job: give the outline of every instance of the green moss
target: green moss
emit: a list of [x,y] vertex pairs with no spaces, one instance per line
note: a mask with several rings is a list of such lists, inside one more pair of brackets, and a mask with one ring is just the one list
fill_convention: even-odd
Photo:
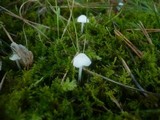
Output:
[[[120,12],[116,13],[106,6],[110,6],[108,1],[100,0],[102,1],[75,1],[75,6],[71,7],[72,1],[50,1],[29,2],[24,5],[22,9],[22,15],[25,19],[35,22],[30,24],[23,20],[8,14],[4,9],[0,8],[0,21],[5,27],[15,42],[23,45],[33,52],[34,56],[34,61],[32,65],[29,69],[18,70],[15,62],[8,60],[11,54],[10,45],[11,43],[1,26],[0,29],[0,40],[2,43],[0,46],[0,59],[3,63],[0,73],[2,77],[7,72],[3,87],[0,93],[0,119],[7,120],[51,120],[55,119],[62,120],[74,120],[87,119],[92,120],[115,119],[119,120],[124,119],[128,120],[147,119],[159,119],[159,114],[160,100],[158,96],[150,94],[146,97],[140,92],[125,88],[105,80],[95,75],[92,75],[85,71],[83,73],[81,82],[75,81],[78,77],[78,69],[73,67],[72,60],[77,52],[85,52],[91,58],[92,62],[88,69],[102,75],[114,80],[130,86],[135,87],[131,77],[126,70],[120,58],[123,58],[137,81],[146,90],[156,93],[160,93],[160,77],[159,73],[160,69],[160,53],[159,32],[147,31],[154,45],[149,44],[146,37],[140,29],[139,24],[141,21],[146,29],[158,29],[160,25],[159,22],[159,11],[160,7],[158,1],[138,0],[134,0],[126,2],[124,7]],[[20,6],[27,0],[12,2],[14,1],[6,0],[0,4],[17,15],[19,15]],[[114,30],[119,30],[122,34],[140,50],[143,54],[141,58],[137,56],[133,50],[127,45],[123,39],[115,35]],[[81,14],[86,14],[89,18],[90,22],[86,24],[84,34],[80,34],[81,24],[76,22],[76,18]],[[58,7],[61,13],[56,15]],[[69,18],[72,10],[72,15],[70,19]]]

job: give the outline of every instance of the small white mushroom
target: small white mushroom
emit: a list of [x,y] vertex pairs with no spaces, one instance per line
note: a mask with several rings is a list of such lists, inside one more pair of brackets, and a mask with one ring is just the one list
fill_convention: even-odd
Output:
[[116,8],[117,8],[118,11],[120,11],[124,5],[124,3],[123,2],[119,2]]
[[21,68],[21,67],[19,63],[19,62],[26,68],[27,68],[32,64],[33,60],[33,55],[31,51],[30,51],[24,46],[20,44],[18,44],[14,42],[12,42],[10,47],[11,47],[13,53],[10,58],[10,60],[15,61],[16,61],[17,65],[19,68],[20,70]]
[[83,53],[80,53],[74,57],[73,62],[73,66],[77,68],[79,68],[78,79],[80,81],[82,76],[82,72],[83,66],[89,66],[91,63],[91,61],[87,55]]
[[83,33],[84,24],[89,22],[89,20],[85,15],[81,15],[77,18],[77,22],[80,22],[81,24],[81,33]]
[[19,63],[19,61],[21,58],[15,53],[13,53],[9,58],[10,60],[15,61],[19,69],[21,69],[21,67]]
[[8,58],[13,61],[20,60],[21,58],[15,53],[14,53]]

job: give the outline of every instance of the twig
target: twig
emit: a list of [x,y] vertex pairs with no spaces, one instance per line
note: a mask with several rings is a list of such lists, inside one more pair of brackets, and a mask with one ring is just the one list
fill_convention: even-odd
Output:
[[8,31],[7,31],[3,25],[2,26],[3,29],[7,35],[9,39],[12,43],[14,42]]
[[68,70],[67,70],[64,75],[61,81],[61,85],[63,83],[68,73]]
[[116,35],[122,39],[135,53],[136,55],[137,53],[137,55],[140,59],[143,55],[143,53],[132,43],[119,31],[115,29],[114,31]]
[[[144,28],[146,32],[147,30],[148,33],[155,32],[160,32],[160,29],[151,29],[153,28],[149,29]],[[141,31],[141,29],[126,29],[126,31],[133,31],[133,30],[137,31]]]
[[35,26],[36,24],[38,26],[39,25],[45,28],[50,29],[50,27],[37,23],[30,21],[24,18],[17,15],[12,12],[1,6],[0,7],[0,8],[7,12],[7,14],[11,15],[13,17],[17,18],[21,20],[25,23],[29,25],[35,29],[40,33],[46,38],[49,39],[42,31]]
[[[123,58],[121,58],[121,62],[122,61],[124,67],[130,76],[131,76],[132,80],[137,87],[142,91],[145,91],[137,81],[135,77],[132,73],[130,69],[127,64]],[[142,93],[146,96],[149,96],[145,93]]]
[[102,78],[108,81],[121,86],[127,88],[137,91],[149,94],[154,95],[158,97],[160,97],[160,94],[159,93],[155,93],[144,90],[142,90],[126,85],[121,83],[113,80],[104,76],[97,73],[91,71],[85,68],[83,68],[83,70],[90,74],[94,76],[97,76]]
[[138,25],[143,33],[146,37],[148,41],[151,45],[153,45],[152,41],[149,35],[141,21],[140,21]]

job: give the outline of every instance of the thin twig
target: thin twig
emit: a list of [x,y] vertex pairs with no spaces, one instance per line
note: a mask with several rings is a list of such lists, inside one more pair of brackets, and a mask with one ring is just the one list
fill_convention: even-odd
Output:
[[14,42],[8,31],[7,31],[3,25],[2,26],[3,29],[7,35],[9,39],[12,43]]
[[35,29],[40,33],[46,38],[49,39],[40,29],[37,29],[39,28],[34,25],[38,25],[37,26],[39,25],[45,28],[50,29],[50,27],[37,23],[30,21],[17,15],[12,12],[1,6],[0,7],[0,8],[6,11],[7,13],[8,14],[13,17],[17,18],[21,20],[25,23],[29,25]]
[[160,97],[160,94],[159,93],[155,93],[144,90],[137,89],[137,88],[126,85],[111,79],[97,73],[91,71],[85,68],[83,68],[83,70],[90,74],[94,76],[97,76],[106,80],[113,83],[121,86],[127,88],[137,91],[149,94],[154,95],[158,97]]
[[137,55],[140,59],[143,55],[143,53],[132,43],[119,31],[115,29],[114,31],[116,35],[122,39],[135,53],[136,55],[137,53]]
[[67,70],[64,75],[61,81],[61,85],[63,83],[68,73],[68,70]]
[[151,45],[153,45],[152,41],[149,35],[144,26],[142,22],[140,21],[138,25],[143,33],[146,37],[148,41]]
[[[130,76],[131,76],[132,80],[137,87],[142,91],[145,91],[137,81],[135,77],[132,73],[129,67],[123,58],[121,58],[121,62],[122,61],[124,67]],[[148,95],[146,93],[142,93],[146,96]]]
[[[145,31],[147,31],[149,33],[156,32],[160,32],[160,29],[156,29],[150,28],[152,29],[146,29],[145,27]],[[133,31],[133,30],[137,31],[141,31],[141,29],[137,29],[139,28],[135,29],[126,29],[126,31]]]

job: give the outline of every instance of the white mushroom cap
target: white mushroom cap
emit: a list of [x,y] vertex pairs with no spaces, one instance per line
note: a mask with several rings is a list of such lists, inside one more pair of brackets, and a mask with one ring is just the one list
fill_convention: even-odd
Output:
[[83,53],[80,53],[74,57],[73,61],[73,65],[74,67],[79,68],[85,66],[89,66],[91,63],[91,61],[88,56]]
[[118,3],[119,6],[123,6],[124,4],[121,2]]
[[8,58],[13,61],[20,60],[21,58],[15,53],[14,52],[11,56],[11,57]]
[[85,15],[81,15],[77,18],[77,22],[84,23],[90,22],[89,21],[89,20]]

